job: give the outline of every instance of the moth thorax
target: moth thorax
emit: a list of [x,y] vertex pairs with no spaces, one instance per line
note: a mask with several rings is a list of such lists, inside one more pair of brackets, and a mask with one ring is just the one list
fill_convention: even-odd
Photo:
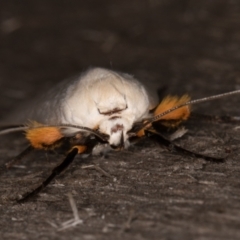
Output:
[[112,118],[104,121],[100,124],[99,128],[100,132],[104,133],[109,135],[109,139],[108,141],[111,147],[116,148],[120,148],[124,147],[125,143],[128,139],[128,137],[127,133],[131,128],[131,123],[125,119],[119,118]]

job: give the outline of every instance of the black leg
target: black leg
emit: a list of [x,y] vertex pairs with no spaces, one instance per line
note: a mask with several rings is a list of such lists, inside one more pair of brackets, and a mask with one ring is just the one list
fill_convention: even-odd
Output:
[[42,184],[31,192],[24,195],[21,199],[17,200],[18,203],[22,203],[26,201],[30,198],[36,195],[46,187],[52,180],[69,166],[73,161],[75,157],[78,153],[78,149],[77,148],[73,148],[68,154],[61,164],[59,165],[53,169],[51,174],[46,180],[42,182]]
[[205,159],[205,160],[217,163],[221,163],[224,162],[224,158],[216,158],[204,155],[197,153],[195,153],[189,150],[183,148],[174,144],[174,143],[167,139],[158,132],[149,130],[146,131],[146,132],[151,134],[150,138],[153,139],[159,143],[165,146],[171,151],[175,150],[176,151],[183,154],[194,157],[201,158]]
[[30,145],[26,148],[26,149],[17,156],[12,159],[12,160],[5,164],[7,168],[10,168],[14,165],[20,161],[27,155],[35,149]]

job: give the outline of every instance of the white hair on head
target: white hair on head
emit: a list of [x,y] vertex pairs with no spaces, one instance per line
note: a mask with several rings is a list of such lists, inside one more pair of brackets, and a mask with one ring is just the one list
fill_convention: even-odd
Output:
[[[15,124],[12,119],[22,123],[27,123],[30,119],[45,125],[55,125],[68,124],[87,127],[92,129],[97,130],[101,133],[109,135],[109,144],[115,146],[119,145],[123,139],[125,147],[128,145],[128,136],[127,132],[131,129],[134,123],[140,121],[144,118],[148,117],[149,109],[156,105],[148,93],[145,87],[131,75],[102,68],[93,68],[72,79],[67,79],[54,87],[19,110],[14,115],[10,115],[6,122]],[[71,135],[75,130],[69,127],[64,130],[66,135]]]
[[99,129],[99,131],[109,135],[109,144],[116,146],[120,144],[121,140],[121,134],[123,133],[124,142],[128,140],[127,132],[132,128],[133,123],[147,117],[149,112],[150,104],[149,96],[144,86],[128,74],[120,73],[101,68],[93,68],[79,78],[74,85],[69,88],[62,104],[62,112],[60,115],[61,123],[69,123],[84,126],[95,129]]

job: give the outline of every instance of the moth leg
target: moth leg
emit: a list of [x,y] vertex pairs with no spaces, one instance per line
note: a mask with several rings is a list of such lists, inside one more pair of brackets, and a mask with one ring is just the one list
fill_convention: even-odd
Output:
[[25,149],[25,150],[11,160],[5,164],[6,168],[8,168],[8,169],[12,167],[14,165],[19,162],[26,156],[35,149],[30,145]]
[[36,195],[44,189],[53,179],[67,168],[73,161],[76,155],[85,151],[86,147],[84,146],[76,146],[72,148],[66,157],[61,164],[56,167],[52,170],[52,172],[48,178],[42,182],[42,184],[31,192],[30,193],[26,193],[23,197],[16,201],[19,203],[22,203],[26,201],[32,197]]
[[163,136],[158,132],[150,130],[145,131],[153,134],[150,138],[153,139],[159,143],[167,147],[170,151],[174,150],[180,153],[190,156],[198,158],[202,158],[208,161],[214,162],[216,163],[220,163],[224,162],[224,158],[217,158],[197,153],[191,151],[176,145],[174,143]]

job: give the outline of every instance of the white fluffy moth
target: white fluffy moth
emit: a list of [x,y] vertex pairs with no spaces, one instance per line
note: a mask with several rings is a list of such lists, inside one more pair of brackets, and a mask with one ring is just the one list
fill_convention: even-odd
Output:
[[6,164],[7,169],[23,158],[26,154],[35,149],[50,150],[68,146],[68,150],[65,158],[60,165],[54,168],[50,176],[31,192],[24,195],[18,202],[23,202],[37,194],[43,189],[59,174],[71,164],[77,154],[91,153],[99,151],[99,145],[103,152],[105,148],[120,150],[128,147],[133,141],[147,136],[159,141],[163,144],[170,146],[181,152],[206,159],[220,162],[224,159],[219,158],[215,158],[192,152],[175,145],[169,140],[163,137],[156,124],[164,126],[168,128],[177,128],[181,123],[189,118],[191,105],[235,94],[239,94],[240,90],[238,90],[196,100],[191,100],[187,94],[180,97],[172,96],[168,96],[162,100],[158,105],[154,103],[143,85],[131,76],[127,74],[101,68],[93,68],[83,74],[79,77],[75,79],[60,85],[42,97],[43,101],[33,108],[25,118],[32,121],[24,122],[19,125],[8,127],[3,127],[0,132],[0,135],[17,131],[23,131],[30,144],[23,152]]

